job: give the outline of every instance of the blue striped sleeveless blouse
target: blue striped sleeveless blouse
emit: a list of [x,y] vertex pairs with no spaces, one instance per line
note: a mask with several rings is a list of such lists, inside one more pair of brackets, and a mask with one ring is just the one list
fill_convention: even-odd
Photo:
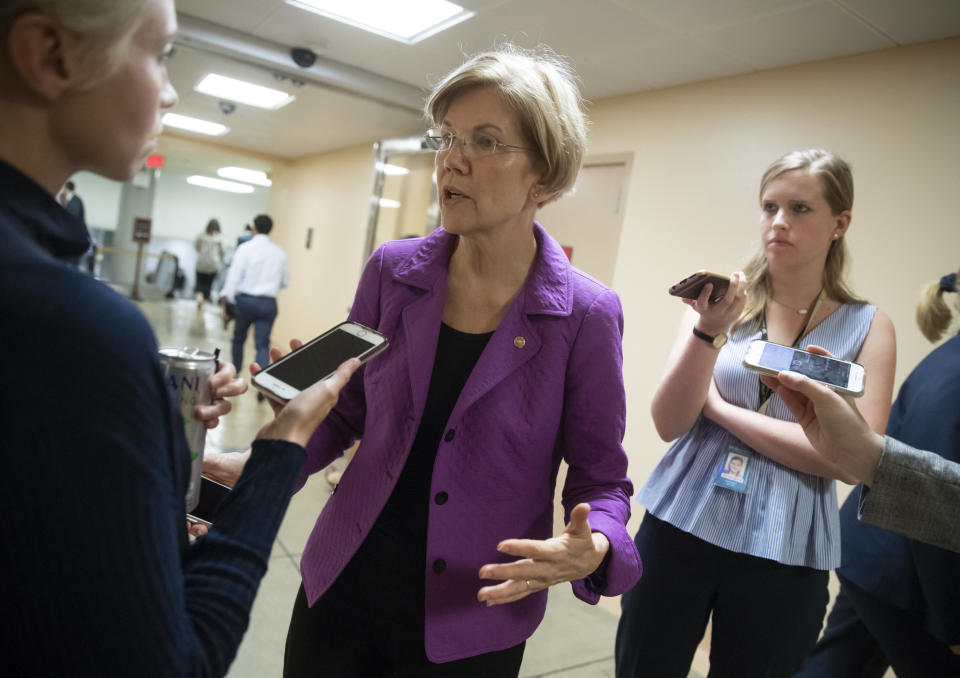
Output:
[[[834,481],[795,471],[763,456],[718,425],[700,416],[690,431],[674,442],[635,497],[652,515],[720,548],[774,560],[787,565],[799,565],[824,570],[840,566],[840,533],[836,492]],[[748,345],[761,334],[758,321],[734,331],[719,354],[713,375],[721,395],[729,402],[755,411],[758,406],[758,375],[741,365]],[[818,344],[844,360],[854,360],[869,331],[876,307],[863,304],[844,304],[819,324],[800,344]],[[731,444],[753,453],[747,492],[735,491],[713,485],[714,472]],[[779,396],[772,395],[766,414],[782,420],[797,421]]]

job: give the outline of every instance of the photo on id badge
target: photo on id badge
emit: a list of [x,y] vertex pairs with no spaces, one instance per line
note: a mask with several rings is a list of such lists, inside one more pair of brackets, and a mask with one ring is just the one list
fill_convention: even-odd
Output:
[[745,493],[749,478],[751,457],[749,453],[736,447],[730,446],[727,451],[726,455],[722,458],[716,470],[714,483],[719,486]]

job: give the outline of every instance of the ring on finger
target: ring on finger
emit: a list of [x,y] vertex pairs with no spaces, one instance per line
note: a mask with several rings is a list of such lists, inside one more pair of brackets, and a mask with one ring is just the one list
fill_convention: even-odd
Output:
[[528,591],[533,589],[532,588],[531,582],[528,578],[525,582],[526,588]]

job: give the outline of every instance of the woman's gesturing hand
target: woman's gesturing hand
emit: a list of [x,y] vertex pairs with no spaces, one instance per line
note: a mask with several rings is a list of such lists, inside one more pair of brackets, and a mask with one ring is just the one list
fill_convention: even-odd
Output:
[[486,602],[488,606],[513,602],[555,584],[585,578],[600,566],[610,546],[607,537],[601,533],[591,531],[589,522],[590,504],[580,503],[572,510],[569,523],[561,535],[545,540],[511,539],[502,541],[498,546],[498,551],[520,558],[510,563],[486,564],[478,571],[481,579],[503,580],[500,584],[483,587],[478,591],[478,600]]

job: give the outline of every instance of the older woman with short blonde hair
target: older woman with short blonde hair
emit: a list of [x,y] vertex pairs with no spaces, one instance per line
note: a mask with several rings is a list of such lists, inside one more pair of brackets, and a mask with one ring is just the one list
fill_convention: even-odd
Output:
[[[386,243],[371,256],[362,277],[349,318],[388,335],[391,349],[364,367],[310,443],[300,484],[361,438],[360,447],[318,519],[300,563],[303,583],[295,604],[286,646],[285,675],[510,676],[517,676],[525,642],[543,618],[548,587],[570,581],[575,595],[588,603],[626,591],[640,576],[640,559],[625,529],[631,492],[624,449],[625,401],[621,370],[622,313],[617,294],[571,266],[559,245],[535,219],[538,208],[572,187],[584,155],[586,121],[571,69],[553,53],[506,48],[473,57],[443,80],[428,99],[429,143],[434,147],[443,226],[426,237]],[[570,465],[563,488],[566,530],[553,536],[553,497],[560,462]]]

